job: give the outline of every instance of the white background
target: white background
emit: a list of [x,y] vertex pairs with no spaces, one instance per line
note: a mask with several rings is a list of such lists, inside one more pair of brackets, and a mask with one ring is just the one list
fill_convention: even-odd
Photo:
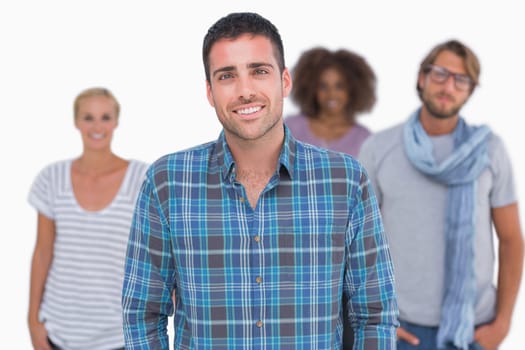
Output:
[[[77,156],[81,153],[80,137],[73,125],[72,102],[78,92],[90,86],[104,86],[112,90],[122,105],[121,122],[113,143],[115,151],[122,156],[151,162],[163,154],[217,138],[220,128],[214,112],[205,98],[205,81],[201,55],[202,39],[211,23],[230,12],[255,11],[269,18],[279,29],[284,42],[287,65],[292,67],[303,50],[319,44],[333,49],[344,47],[363,54],[378,76],[378,101],[372,113],[362,116],[361,121],[375,132],[403,120],[420,104],[415,92],[415,82],[418,66],[424,55],[437,43],[452,38],[463,40],[478,54],[482,64],[481,85],[463,110],[463,115],[472,123],[487,123],[502,136],[513,160],[520,199],[525,198],[525,167],[522,154],[524,132],[516,125],[523,123],[524,43],[525,27],[519,1],[507,0],[485,2],[472,0],[431,2],[422,0],[338,1],[262,1],[249,3],[245,1],[166,1],[56,0],[40,1],[13,0],[0,2],[0,158],[3,164],[0,172],[1,200],[0,266],[1,272],[0,322],[1,342],[17,349],[31,349],[26,323],[30,262],[36,231],[36,213],[27,203],[27,194],[32,181],[41,168],[52,161]],[[499,350],[520,349],[525,342],[524,292],[522,287],[510,335]],[[294,113],[295,107],[287,100],[284,114]]]

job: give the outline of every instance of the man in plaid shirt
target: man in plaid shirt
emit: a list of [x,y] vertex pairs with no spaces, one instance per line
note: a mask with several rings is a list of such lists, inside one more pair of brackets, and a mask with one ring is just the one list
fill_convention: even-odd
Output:
[[[355,349],[394,349],[398,314],[391,259],[376,199],[364,168],[351,156],[315,147],[295,140],[283,123],[283,101],[292,87],[291,76],[284,62],[283,45],[278,31],[272,23],[255,13],[232,13],[216,22],[204,37],[203,54],[208,99],[224,128],[218,140],[159,158],[149,169],[138,200],[130,234],[123,290],[124,328],[127,349],[168,349],[167,318],[174,313],[174,349],[341,349],[343,317],[349,318],[355,333]],[[349,314],[343,315],[341,302],[343,294],[347,296]],[[171,296],[176,291],[176,306]]]

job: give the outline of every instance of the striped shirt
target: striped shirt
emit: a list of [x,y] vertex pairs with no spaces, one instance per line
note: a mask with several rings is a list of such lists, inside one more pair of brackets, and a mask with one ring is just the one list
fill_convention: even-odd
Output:
[[[397,312],[392,265],[377,203],[365,171],[357,161],[348,155],[318,148],[295,140],[285,127],[285,140],[276,170],[261,194],[255,209],[250,206],[243,186],[235,180],[236,166],[222,133],[217,141],[162,157],[150,167],[137,202],[128,245],[123,291],[124,330],[127,349],[168,349],[167,316],[174,314],[174,349],[342,349],[342,294],[348,295],[351,321],[355,327],[356,349],[394,349]],[[176,289],[176,305],[174,309],[171,296]]]
[[122,347],[124,343],[121,312],[121,295],[125,255],[133,211],[138,193],[147,167],[145,163],[133,160],[129,164],[120,189],[110,205],[99,211],[86,211],[76,202],[71,183],[71,168],[72,160],[64,160],[49,165],[42,170],[35,179],[28,197],[29,203],[40,213],[53,220],[56,228],[53,259],[46,282],[45,289],[39,312],[39,319],[44,322],[50,338],[59,347],[65,349],[111,349]]

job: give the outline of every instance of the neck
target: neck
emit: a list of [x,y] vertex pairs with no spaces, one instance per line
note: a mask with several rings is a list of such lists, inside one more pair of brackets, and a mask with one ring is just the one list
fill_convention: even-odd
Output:
[[426,133],[430,136],[437,136],[452,133],[455,128],[457,124],[459,119],[459,115],[452,116],[444,119],[435,117],[423,106],[421,109],[419,118],[422,126]]
[[280,138],[273,137],[265,138],[254,141],[228,140],[228,136],[227,139],[228,145],[236,162],[238,170],[243,171],[248,171],[253,173],[270,174],[274,172],[276,168],[281,150],[284,140],[284,132]]
[[277,167],[279,157],[283,143],[284,137],[284,131],[277,133],[269,133],[256,140],[242,140],[238,138],[230,137],[232,140],[228,140],[228,135],[226,135],[229,147],[236,162],[237,171],[236,176],[236,180],[244,186],[250,206],[255,209],[260,195],[275,171]]
[[77,170],[84,173],[96,174],[103,173],[113,170],[119,167],[124,163],[126,163],[126,161],[118,156],[111,152],[98,152],[84,151],[84,153],[75,161]]
[[355,123],[353,119],[345,115],[339,114],[321,114],[316,118],[309,118],[309,125],[311,130],[317,137],[328,141],[338,139],[340,138],[351,130]]
[[322,112],[315,118],[311,118],[311,120],[318,122],[330,127],[335,126],[344,126],[346,127],[354,125],[355,122],[354,117],[349,117],[348,115],[339,113],[333,114]]

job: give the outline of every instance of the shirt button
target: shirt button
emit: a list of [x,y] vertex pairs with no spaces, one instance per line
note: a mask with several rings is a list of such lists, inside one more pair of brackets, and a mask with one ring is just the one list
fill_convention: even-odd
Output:
[[256,235],[254,238],[254,239],[257,243],[261,241],[261,239],[259,235]]
[[243,197],[239,197],[240,202],[243,203],[245,202],[245,198]]
[[256,322],[256,326],[259,328],[261,328],[263,326],[263,322],[260,320]]
[[255,282],[259,284],[262,283],[262,277],[258,276],[259,277],[256,277],[255,281],[257,281]]

